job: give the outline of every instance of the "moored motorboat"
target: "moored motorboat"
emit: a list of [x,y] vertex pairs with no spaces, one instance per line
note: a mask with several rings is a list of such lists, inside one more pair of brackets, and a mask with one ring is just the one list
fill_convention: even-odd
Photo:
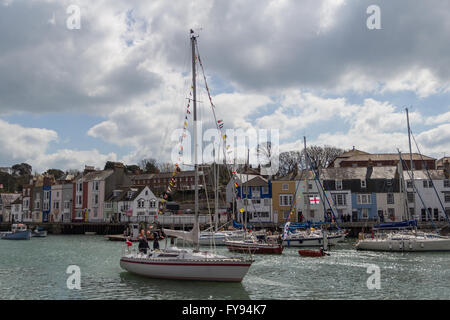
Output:
[[31,236],[34,237],[47,237],[47,231],[42,229],[43,228],[36,227],[32,232]]
[[4,232],[0,234],[1,239],[10,240],[30,240],[31,238],[31,230],[27,229],[26,225],[22,224],[12,224],[12,227],[11,232]]
[[260,254],[282,254],[283,250],[283,246],[281,244],[271,243],[259,242],[255,242],[251,240],[236,240],[234,241],[226,241],[225,243],[227,247],[230,251],[245,253]]

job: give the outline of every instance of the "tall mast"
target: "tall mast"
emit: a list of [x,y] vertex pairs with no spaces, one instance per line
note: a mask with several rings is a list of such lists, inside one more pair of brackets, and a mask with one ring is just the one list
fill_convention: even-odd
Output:
[[309,192],[309,172],[310,168],[309,164],[309,160],[307,156],[306,137],[305,135],[304,138],[304,153],[306,166],[305,175],[305,193],[307,198],[306,205],[306,211],[303,215],[306,221],[310,213],[310,209]]
[[[198,185],[199,181],[198,170],[198,159],[197,150],[198,146],[197,137],[197,111],[196,88],[196,66],[195,62],[196,56],[195,51],[196,37],[193,30],[191,28],[190,32],[191,36],[192,62],[192,75],[193,97],[193,112],[194,128],[193,126],[194,134],[193,132],[194,140],[194,157],[195,179],[195,207],[194,211],[195,215],[194,228],[198,228],[198,221],[199,207],[198,200],[199,194]],[[198,238],[195,242],[195,250],[199,249]]]
[[[409,119],[409,112],[407,107],[406,110],[407,119],[408,137],[409,142],[410,160],[410,166],[411,174],[412,184],[415,184],[414,177],[413,159],[412,156],[411,137],[411,133]],[[413,188],[413,197],[414,215],[418,214],[416,213],[415,196],[415,188]],[[410,214],[409,211],[407,216],[410,218],[414,218],[415,217],[410,217]]]

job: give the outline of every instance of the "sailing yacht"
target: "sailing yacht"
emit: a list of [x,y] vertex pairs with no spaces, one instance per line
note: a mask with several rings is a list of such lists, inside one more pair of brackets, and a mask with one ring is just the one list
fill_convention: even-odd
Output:
[[122,256],[120,262],[120,266],[129,272],[148,277],[154,278],[209,281],[241,282],[254,261],[251,257],[238,257],[234,258],[216,254],[209,251],[200,251],[199,249],[198,196],[198,184],[197,137],[196,82],[196,37],[193,30],[190,30],[190,37],[192,52],[192,73],[194,132],[195,186],[195,217],[193,229],[189,232],[178,230],[162,229],[167,236],[173,236],[194,242],[194,250],[174,248],[165,249],[161,251],[157,250],[153,250],[146,254],[135,252],[128,247]]
[[[382,232],[373,233],[372,237],[366,238],[362,234],[356,245],[356,249],[361,250],[384,251],[416,252],[435,251],[450,251],[450,237],[442,236],[437,233],[427,233],[417,231],[417,220],[411,220],[409,221],[397,222],[374,226],[374,229]],[[399,152],[399,166],[402,190],[406,191],[404,178],[402,170],[403,164],[400,150]],[[411,133],[409,123],[408,109],[406,109],[410,154],[411,155],[411,142],[410,137]],[[413,182],[413,188],[415,189],[413,170],[411,170],[411,179]],[[386,233],[383,230],[392,230],[397,228],[397,231]],[[420,198],[424,207],[426,207],[419,193],[415,190]],[[413,168],[411,156],[411,162],[410,168]],[[408,215],[407,206],[406,204],[405,209]]]

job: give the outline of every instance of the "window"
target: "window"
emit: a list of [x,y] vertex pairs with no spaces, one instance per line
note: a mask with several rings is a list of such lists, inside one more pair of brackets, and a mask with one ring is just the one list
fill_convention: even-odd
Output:
[[346,195],[344,194],[332,194],[333,201],[335,205],[341,206],[345,206],[346,204]]
[[146,190],[145,193],[146,196],[148,196],[148,190]]
[[388,179],[386,182],[386,184],[388,187],[392,186],[393,182],[392,179]]
[[435,221],[439,220],[439,210],[436,208],[434,208],[434,219]]
[[144,199],[140,199],[139,201],[138,199],[138,208],[144,208],[145,204],[145,203]]
[[310,210],[309,212],[309,216],[310,218],[314,218],[315,214],[315,210]]
[[426,188],[431,188],[433,187],[433,183],[432,180],[423,180],[423,187]]
[[254,199],[252,200],[253,204],[259,205],[261,202],[261,200],[259,199]]
[[50,192],[48,191],[44,191],[44,200],[49,200],[50,196]]
[[392,193],[388,193],[387,196],[387,204],[394,204],[394,194]]
[[368,219],[369,217],[369,209],[367,208],[363,208],[361,211],[362,215],[362,219]]
[[78,205],[82,205],[82,196],[80,195],[79,194],[76,198],[76,204]]
[[289,190],[289,185],[287,184],[283,184],[282,186],[282,190]]
[[55,209],[59,209],[59,201],[54,201],[53,209],[54,208]]
[[268,187],[264,187],[263,186],[262,191],[264,194],[268,194],[269,192],[269,188]]
[[445,179],[443,185],[444,183],[444,188],[450,188],[450,180],[449,179]]
[[445,192],[444,195],[444,200],[446,203],[450,203],[450,192]]
[[393,208],[388,208],[388,215],[391,220],[394,220],[395,218],[395,209]]
[[280,206],[290,206],[292,205],[292,201],[293,197],[292,195],[280,195]]
[[407,192],[407,197],[408,203],[414,203],[414,193],[412,192]]
[[156,206],[156,200],[155,199],[151,199],[150,202],[150,208],[155,208]]
[[98,205],[99,201],[99,197],[98,194],[95,194],[93,199],[94,205]]
[[290,211],[286,210],[284,210],[283,213],[283,217],[285,220],[289,219],[290,215]]
[[77,186],[77,191],[81,192],[82,190],[82,183],[78,183]]
[[336,190],[342,190],[343,188],[342,184],[342,180],[336,180]]
[[270,200],[266,198],[265,200],[264,198],[264,206],[269,206],[270,204]]
[[99,189],[99,181],[94,181],[93,184],[93,189],[94,191],[98,191]]
[[96,217],[98,216],[98,212],[97,208],[93,208],[93,212],[94,212],[93,216]]
[[361,180],[361,188],[366,188],[366,180]]
[[407,183],[407,188],[411,188],[412,190],[413,186],[412,180],[408,180]]
[[357,203],[360,204],[371,204],[371,195],[369,194],[358,194],[357,197]]
[[68,201],[64,201],[64,209],[70,209],[70,202]]

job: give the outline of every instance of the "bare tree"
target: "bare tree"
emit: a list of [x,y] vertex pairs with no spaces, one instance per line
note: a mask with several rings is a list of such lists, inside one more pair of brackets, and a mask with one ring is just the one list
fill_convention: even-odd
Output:
[[[343,151],[345,150],[331,146],[323,146],[325,147],[317,146],[311,146],[307,147],[307,151],[308,157],[312,164],[313,168],[325,168],[338,156],[345,152]],[[306,160],[305,155],[303,149],[302,156],[303,162]],[[303,163],[304,167],[306,167],[306,163]]]
[[265,142],[260,144],[258,144],[257,149],[258,163],[262,165],[263,166],[270,166],[271,159],[273,154],[272,149],[272,145],[270,141],[269,142]]
[[165,163],[160,163],[156,165],[161,173],[173,172],[175,169],[175,165],[173,163],[167,162],[163,162]]
[[139,165],[142,170],[146,173],[157,173],[159,172],[158,165],[156,159],[150,158],[146,159],[144,159],[140,161]]
[[281,177],[300,168],[302,164],[301,153],[297,151],[286,151],[288,152],[284,152],[280,153],[279,158],[279,170],[276,176]]

